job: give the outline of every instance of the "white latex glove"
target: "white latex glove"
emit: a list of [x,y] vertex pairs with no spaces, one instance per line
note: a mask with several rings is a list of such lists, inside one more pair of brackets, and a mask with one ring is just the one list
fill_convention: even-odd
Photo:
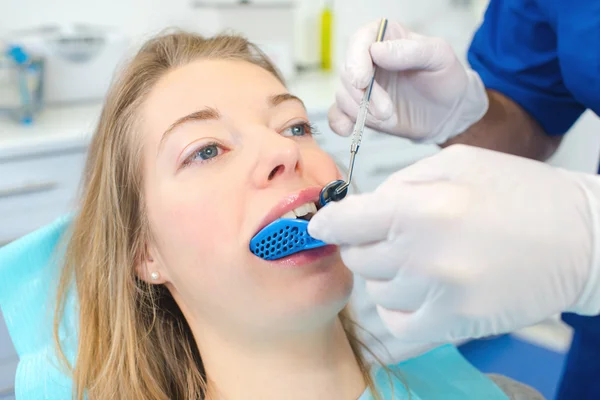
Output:
[[461,133],[483,117],[488,107],[488,97],[480,78],[474,71],[466,69],[457,59],[450,45],[441,39],[425,37],[409,31],[397,22],[389,21],[384,42],[374,43],[379,25],[378,20],[357,31],[350,40],[342,75],[342,87],[336,95],[336,102],[329,111],[330,128],[344,137],[351,133],[363,92],[373,76],[373,62],[379,67],[372,95],[367,125],[377,130],[408,138],[418,142],[444,143],[450,138]]
[[341,255],[348,268],[365,278],[368,294],[378,306],[378,311],[387,327],[399,338],[411,342],[438,343],[503,333],[533,324],[559,312],[570,311],[585,315],[597,315],[600,311],[600,270],[598,256],[599,245],[600,178],[553,168],[543,163],[478,148],[455,145],[394,174],[373,193],[349,196],[340,202],[328,204],[311,219],[308,229],[311,236],[341,246]]

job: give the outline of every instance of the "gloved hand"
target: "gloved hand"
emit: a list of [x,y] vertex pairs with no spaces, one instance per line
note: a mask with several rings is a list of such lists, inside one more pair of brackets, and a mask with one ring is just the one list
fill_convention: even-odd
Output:
[[377,130],[408,138],[418,142],[444,143],[450,138],[463,132],[484,116],[488,106],[488,97],[480,78],[474,71],[466,69],[458,60],[449,44],[440,39],[425,37],[409,31],[397,22],[389,21],[384,42],[374,43],[379,25],[377,21],[364,27],[354,34],[350,41],[342,74],[342,87],[336,95],[336,102],[329,111],[329,126],[338,134],[346,136],[351,133],[363,92],[370,82],[373,74],[373,62],[379,67],[372,95],[367,125]]
[[463,145],[455,145],[394,174],[373,193],[350,196],[338,203],[331,203],[316,213],[309,223],[308,231],[311,236],[341,246],[341,256],[348,268],[365,278],[368,293],[378,306],[378,311],[387,327],[398,337],[406,341],[421,343],[438,343],[503,333],[533,324],[562,311],[570,311],[585,315],[600,314],[600,267],[599,262],[600,178],[554,168],[536,161]]

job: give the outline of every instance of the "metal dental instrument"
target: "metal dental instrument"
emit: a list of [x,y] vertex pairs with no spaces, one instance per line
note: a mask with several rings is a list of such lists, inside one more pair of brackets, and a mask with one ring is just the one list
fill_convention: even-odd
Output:
[[[358,114],[352,135],[352,142],[351,144],[348,177],[347,181],[341,180],[333,181],[324,187],[320,194],[320,203],[322,207],[330,201],[340,201],[345,197],[352,180],[355,158],[360,146],[365,126],[371,95],[375,80],[376,66],[371,80],[363,95],[359,108]],[[376,42],[380,42],[383,40],[387,26],[388,20],[384,17],[380,23],[376,39]]]

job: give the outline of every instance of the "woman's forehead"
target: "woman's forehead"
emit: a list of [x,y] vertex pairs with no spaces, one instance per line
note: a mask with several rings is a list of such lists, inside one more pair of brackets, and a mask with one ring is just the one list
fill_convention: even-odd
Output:
[[149,122],[155,127],[165,129],[175,120],[184,115],[209,107],[214,108],[225,114],[234,114],[239,111],[258,110],[269,107],[269,100],[272,96],[287,92],[286,88],[273,74],[259,66],[240,60],[199,60],[170,71],[158,81],[146,100],[143,112],[145,120]]
[[259,66],[240,60],[199,60],[168,72],[164,77],[160,79],[153,91],[153,95],[164,102],[190,102],[194,103],[203,102],[205,106],[215,106],[220,104],[207,104],[211,102],[229,101],[240,98],[259,100],[285,91],[285,87],[273,74]]

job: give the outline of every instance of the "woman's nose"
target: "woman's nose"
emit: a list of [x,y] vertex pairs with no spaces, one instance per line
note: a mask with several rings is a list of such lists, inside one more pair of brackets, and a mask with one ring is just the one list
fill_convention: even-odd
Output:
[[300,150],[298,145],[294,140],[280,136],[275,139],[270,139],[263,144],[263,148],[259,155],[257,166],[254,171],[254,178],[255,182],[258,187],[265,187],[271,184],[278,179],[284,179],[299,174],[302,167]]

